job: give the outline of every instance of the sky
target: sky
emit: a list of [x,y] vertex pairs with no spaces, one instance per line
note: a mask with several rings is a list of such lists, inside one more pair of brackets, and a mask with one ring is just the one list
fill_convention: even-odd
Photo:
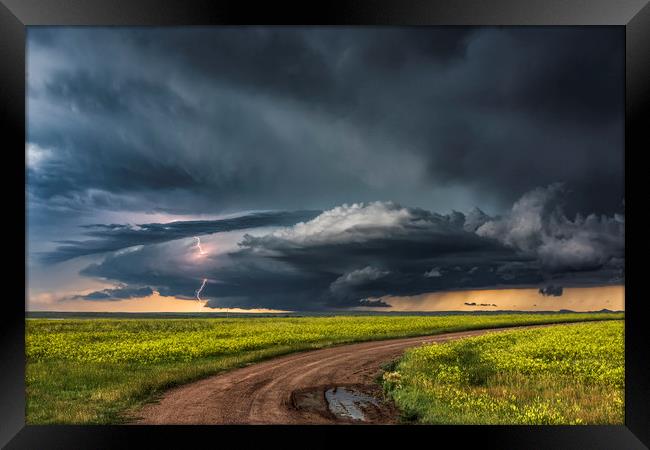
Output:
[[224,27],[156,28],[29,27],[27,35],[27,101],[26,182],[28,251],[28,309],[75,310],[221,310],[318,310],[338,308],[403,308],[408,298],[433,310],[444,306],[431,299],[456,291],[458,309],[473,305],[472,292],[526,293],[526,308],[551,299],[556,310],[568,305],[574,292],[604,292],[606,297],[624,283],[624,30],[614,27]]

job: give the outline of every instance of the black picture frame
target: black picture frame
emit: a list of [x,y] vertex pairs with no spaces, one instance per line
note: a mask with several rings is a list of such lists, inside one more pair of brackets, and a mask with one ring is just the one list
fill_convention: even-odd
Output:
[[[25,255],[25,241],[14,238],[25,233],[25,193],[18,184],[25,182],[24,161],[25,129],[25,27],[36,25],[145,25],[149,26],[246,24],[357,25],[614,25],[626,27],[626,123],[625,164],[626,202],[641,210],[640,195],[628,187],[633,169],[628,155],[636,154],[636,171],[643,170],[640,153],[650,148],[649,92],[650,88],[650,7],[647,0],[490,0],[451,0],[437,1],[415,0],[321,0],[298,3],[219,0],[0,0],[0,124],[4,135],[3,156],[9,156],[4,173],[11,175],[11,186],[5,190],[6,214],[4,225],[6,240],[15,246],[5,281],[10,290],[4,299],[2,312],[5,322],[0,331],[1,397],[0,444],[12,449],[77,448],[123,448],[141,446],[180,447],[201,440],[215,446],[234,438],[245,446],[255,441],[274,441],[304,447],[320,441],[343,442],[353,437],[394,445],[409,442],[454,442],[454,446],[472,443],[483,447],[544,449],[549,448],[632,449],[650,447],[650,371],[645,306],[638,275],[644,266],[632,263],[636,244],[626,246],[626,312],[625,317],[626,363],[625,426],[369,426],[365,427],[213,426],[25,426],[25,360],[24,351],[25,311],[18,283],[9,283],[26,276],[26,267],[14,262]],[[625,224],[634,223],[632,218],[628,207]],[[633,243],[641,234],[632,232]],[[630,227],[626,225],[626,236],[630,239]]]

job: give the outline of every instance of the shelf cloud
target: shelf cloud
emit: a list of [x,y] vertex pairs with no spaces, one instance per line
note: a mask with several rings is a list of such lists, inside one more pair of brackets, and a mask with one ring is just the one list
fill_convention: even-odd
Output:
[[[196,265],[186,263],[187,254],[193,252],[190,244],[179,241],[147,245],[135,251],[112,254],[99,263],[88,266],[82,271],[84,275],[103,278],[119,283],[152,286],[162,295],[192,298],[197,283],[204,277],[208,280],[202,294],[215,307],[285,308],[304,309],[357,306],[362,299],[408,295],[462,288],[469,289],[496,286],[526,286],[545,285],[539,290],[542,295],[560,296],[563,289],[548,282],[587,286],[609,284],[613,275],[622,275],[624,252],[624,217],[578,216],[572,221],[563,214],[559,197],[563,191],[559,185],[553,184],[527,193],[503,216],[489,218],[473,232],[466,230],[466,216],[462,213],[441,214],[388,202],[343,205],[324,212],[310,220],[256,235],[244,234],[234,251],[209,257]],[[573,248],[575,240],[591,249],[567,260],[564,244]],[[106,291],[100,291],[94,297],[101,297]]]

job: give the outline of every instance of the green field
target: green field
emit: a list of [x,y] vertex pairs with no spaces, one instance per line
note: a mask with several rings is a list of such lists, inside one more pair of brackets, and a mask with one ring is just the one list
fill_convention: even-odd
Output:
[[508,331],[436,345],[428,345],[409,350],[399,362],[383,374],[384,388],[395,401],[406,421],[434,424],[624,424],[624,324],[622,320],[597,323],[591,323],[526,330]]
[[165,389],[225,370],[286,353],[344,343],[504,326],[621,318],[623,314],[604,314],[565,313],[561,314],[513,314],[426,316],[360,316],[197,319],[28,319],[26,323],[26,377],[27,393],[26,420],[28,424],[103,424],[124,422],[126,412],[148,401]]

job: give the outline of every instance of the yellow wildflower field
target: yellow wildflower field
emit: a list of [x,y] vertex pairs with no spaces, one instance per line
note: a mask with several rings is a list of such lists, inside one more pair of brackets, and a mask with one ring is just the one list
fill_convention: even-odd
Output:
[[429,423],[498,424],[622,424],[624,419],[624,325],[622,320],[577,324],[538,329],[505,331],[438,345],[429,345],[409,350],[394,368],[383,375],[384,386],[404,413],[406,419]]

